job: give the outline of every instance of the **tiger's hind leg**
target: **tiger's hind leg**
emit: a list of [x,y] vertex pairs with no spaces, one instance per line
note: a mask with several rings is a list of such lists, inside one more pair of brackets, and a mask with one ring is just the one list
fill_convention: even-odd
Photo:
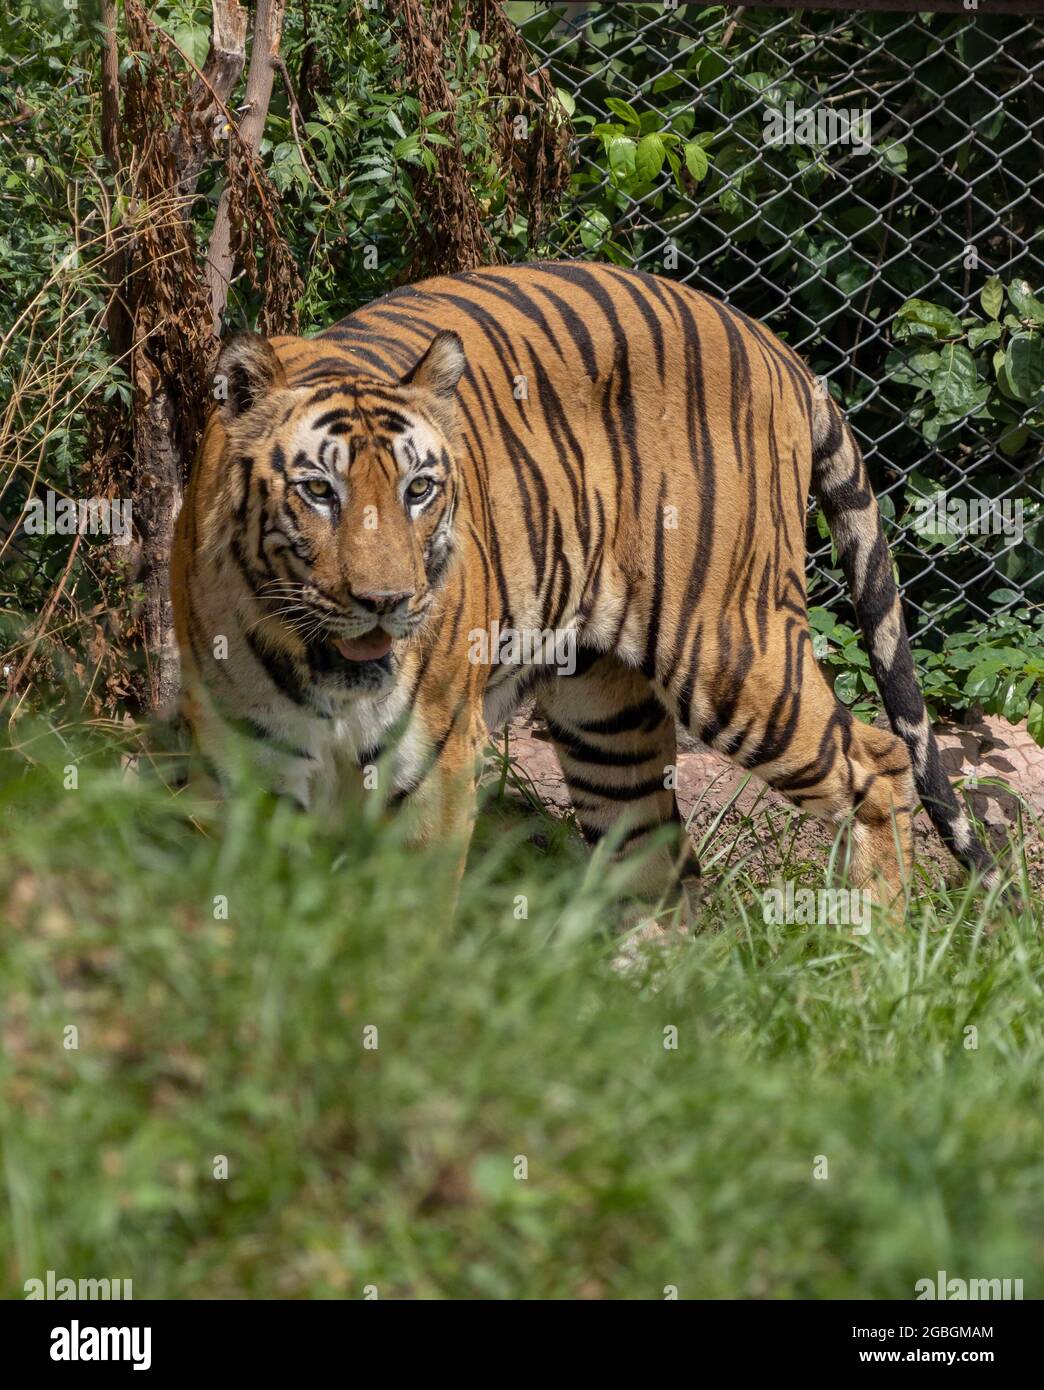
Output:
[[[683,879],[696,877],[700,871],[690,851],[676,801],[676,746],[674,717],[660,702],[647,678],[612,654],[596,655],[580,650],[581,667],[572,676],[549,675],[536,690],[536,702],[553,741],[584,839],[594,845],[617,827],[623,833],[617,850],[642,862],[631,885],[634,896],[647,902],[686,898]],[[665,841],[643,856],[651,834],[673,827]]]
[[909,754],[902,740],[889,732],[858,721],[831,696],[833,708],[820,708],[819,717],[800,721],[798,734],[789,752],[768,766],[753,765],[753,770],[798,807],[848,827],[850,856],[847,879],[852,888],[868,888],[876,901],[894,903],[907,889],[913,864],[912,816],[916,800]]
[[786,645],[754,662],[736,691],[727,691],[723,678],[699,688],[690,701],[681,701],[691,732],[751,771],[790,800],[798,808],[847,827],[849,834],[849,886],[869,889],[876,899],[893,902],[908,885],[913,859],[912,815],[917,800],[909,755],[904,742],[891,732],[860,722],[837,700],[814,659],[809,630],[790,617],[786,623]]

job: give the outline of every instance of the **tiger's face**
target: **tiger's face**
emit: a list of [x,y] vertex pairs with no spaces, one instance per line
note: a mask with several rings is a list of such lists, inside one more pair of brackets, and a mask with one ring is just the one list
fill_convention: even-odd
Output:
[[302,643],[314,678],[352,691],[377,689],[391,676],[391,642],[412,636],[424,624],[454,551],[454,518],[458,479],[453,455],[456,432],[455,389],[466,364],[458,336],[441,332],[411,371],[399,383],[387,384],[349,376],[319,386],[291,387],[271,344],[254,334],[238,335],[221,351],[215,375],[232,508],[240,524],[231,544],[234,557],[262,614]]

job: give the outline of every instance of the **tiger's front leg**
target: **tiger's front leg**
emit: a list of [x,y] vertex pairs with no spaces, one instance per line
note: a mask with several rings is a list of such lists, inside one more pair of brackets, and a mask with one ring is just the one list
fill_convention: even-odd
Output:
[[419,846],[436,849],[445,855],[445,888],[451,911],[455,907],[473,833],[477,806],[477,791],[484,737],[484,727],[479,714],[467,707],[460,709],[448,725],[443,704],[428,717],[423,707],[417,711],[417,718],[426,729],[427,765],[413,789],[405,793],[403,809],[411,842]]

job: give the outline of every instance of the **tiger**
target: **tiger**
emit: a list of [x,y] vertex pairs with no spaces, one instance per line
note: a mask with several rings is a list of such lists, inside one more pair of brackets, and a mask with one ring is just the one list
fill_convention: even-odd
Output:
[[[177,522],[170,581],[187,719],[213,774],[226,785],[244,757],[269,788],[323,817],[356,795],[367,772],[381,768],[387,806],[409,808],[413,839],[455,845],[457,875],[464,869],[486,741],[529,699],[547,727],[583,838],[634,864],[637,893],[661,898],[698,875],[676,798],[677,727],[847,834],[849,882],[893,903],[909,888],[918,797],[951,853],[974,874],[993,882],[998,871],[947,780],[918,680],[877,502],[855,434],[822,380],[767,327],[695,287],[614,264],[546,261],[481,267],[396,288],[312,338],[235,333],[218,353],[212,408]],[[815,656],[806,593],[806,528],[811,493],[827,519],[890,728],[862,722],[836,697]],[[559,644],[507,642],[502,634],[555,634]]]

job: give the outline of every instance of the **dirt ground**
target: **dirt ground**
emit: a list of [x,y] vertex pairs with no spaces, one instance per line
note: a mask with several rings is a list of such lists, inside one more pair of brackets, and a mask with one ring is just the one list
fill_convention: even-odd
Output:
[[[1044,749],[1036,745],[1023,724],[1013,725],[997,717],[990,716],[962,726],[941,725],[936,728],[945,770],[952,779],[975,779],[967,788],[973,813],[984,825],[995,851],[1004,859],[1009,838],[1024,835],[1031,881],[1044,892]],[[714,835],[713,846],[741,835],[750,874],[767,882],[780,871],[780,841],[790,844],[794,829],[783,833],[793,814],[787,801],[752,778],[730,807]],[[678,801],[685,818],[696,807],[690,830],[696,846],[722,807],[731,800],[748,775],[679,730]],[[509,728],[511,755],[548,810],[562,815],[569,807],[568,795],[554,750],[531,706],[518,715]],[[936,877],[959,883],[963,875],[941,843],[923,811],[915,818],[916,856]],[[831,828],[810,817],[800,825],[790,855],[824,863],[833,837]],[[757,848],[751,853],[750,812],[758,816]],[[779,840],[766,833],[771,822],[779,828]],[[768,810],[769,821],[759,819]]]

